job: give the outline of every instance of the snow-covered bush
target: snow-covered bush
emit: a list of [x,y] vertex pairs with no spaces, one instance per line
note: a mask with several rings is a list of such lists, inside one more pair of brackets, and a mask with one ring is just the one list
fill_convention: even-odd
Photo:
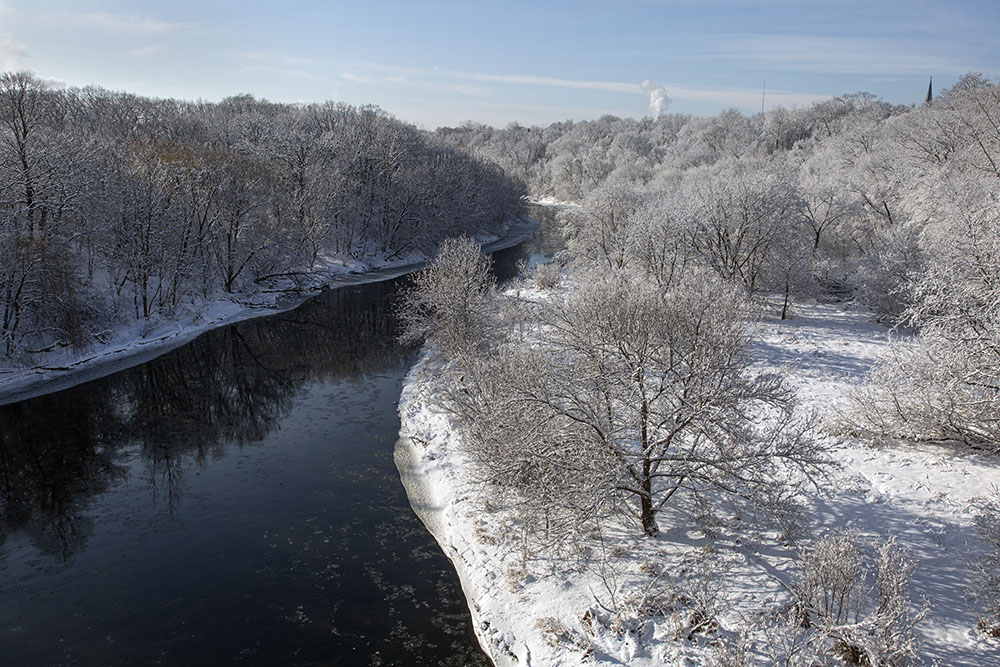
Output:
[[917,340],[893,344],[871,370],[864,385],[850,393],[851,409],[845,420],[847,428],[867,437],[957,441],[995,451],[1000,443],[1000,397],[990,386],[996,381],[993,369],[976,367],[966,346],[947,343],[934,334],[927,333]]
[[742,629],[719,639],[712,648],[711,652],[705,659],[705,667],[750,667],[755,664],[754,646],[746,629]]
[[544,617],[536,621],[536,627],[542,634],[547,645],[552,649],[562,648],[578,653],[581,659],[585,659],[593,655],[593,648],[587,638],[579,631],[569,627],[561,621],[553,617]]
[[979,630],[992,637],[1000,637],[1000,489],[989,496],[979,501],[977,509],[976,526],[979,534],[987,546],[987,551],[974,562],[977,576],[972,588],[970,596],[977,607],[980,615]]
[[798,577],[792,587],[793,603],[758,613],[736,629],[721,633],[709,664],[718,667],[769,664],[787,667],[812,667],[850,665],[897,667],[909,664],[917,655],[916,627],[926,612],[926,608],[916,613],[909,610],[906,587],[915,565],[912,560],[892,539],[868,543],[855,530],[843,529],[816,541],[812,548],[801,552],[798,558]]
[[556,262],[548,262],[550,263],[539,264],[532,273],[531,276],[536,286],[540,289],[549,289],[558,285],[562,274],[562,268],[560,264]]
[[666,641],[689,645],[706,645],[715,643],[719,627],[718,617],[724,608],[724,578],[719,573],[725,572],[730,562],[710,548],[691,550],[682,554],[646,561],[639,567],[639,574],[620,565],[619,558],[610,552],[593,565],[604,588],[593,591],[595,602],[582,616],[580,627],[592,646],[614,655],[629,656],[647,651],[655,644]]
[[795,623],[814,630],[810,643],[823,645],[850,665],[905,665],[916,655],[917,645],[915,626],[923,617],[926,610],[914,614],[908,609],[907,582],[915,567],[913,560],[890,539],[876,543],[869,555],[857,531],[842,530],[818,540],[814,546],[800,557],[800,575],[795,587]]

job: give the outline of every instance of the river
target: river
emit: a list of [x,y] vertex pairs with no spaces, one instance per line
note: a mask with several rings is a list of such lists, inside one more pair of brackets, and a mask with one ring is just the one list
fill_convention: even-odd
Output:
[[[357,665],[485,665],[452,567],[410,508],[391,457],[399,428],[396,406],[401,384],[417,350],[397,344],[391,305],[403,279],[326,291],[292,311],[220,328],[147,363],[62,391],[0,408],[0,665],[210,664]],[[557,249],[559,238],[545,222],[534,240],[494,255],[498,276],[512,276],[517,260]]]

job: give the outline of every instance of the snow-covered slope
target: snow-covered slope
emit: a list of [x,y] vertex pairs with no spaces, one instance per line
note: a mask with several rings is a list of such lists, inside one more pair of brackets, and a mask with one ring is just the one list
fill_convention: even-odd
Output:
[[[795,552],[776,534],[729,530],[706,536],[681,515],[656,538],[644,538],[624,529],[608,531],[590,562],[523,557],[515,523],[501,511],[485,509],[477,490],[467,482],[467,465],[451,418],[433,407],[434,365],[425,360],[413,368],[400,400],[402,431],[395,456],[413,506],[453,562],[461,578],[483,646],[497,664],[540,665],[617,664],[698,664],[708,657],[714,638],[744,623],[750,614],[782,599]],[[973,528],[970,501],[1000,482],[1000,459],[941,446],[895,443],[875,448],[835,435],[824,435],[840,468],[812,500],[809,528],[815,536],[847,525],[867,536],[895,537],[917,562],[910,584],[910,598],[918,607],[925,599],[931,608],[919,628],[923,663],[946,665],[1000,665],[1000,643],[975,634],[976,615],[965,600],[972,578],[967,560],[982,548]],[[888,340],[887,329],[872,322],[868,312],[839,305],[815,304],[798,307],[792,320],[763,321],[755,351],[762,365],[781,372],[798,391],[805,410],[814,410],[821,421],[836,418],[848,388],[858,383]],[[709,567],[720,628],[718,633],[692,632],[692,617],[681,614],[637,621],[630,632],[621,632],[622,620],[609,610],[628,607],[629,591],[647,590],[664,564],[671,564],[674,584],[688,571]],[[670,525],[670,517],[664,516],[660,527]]]

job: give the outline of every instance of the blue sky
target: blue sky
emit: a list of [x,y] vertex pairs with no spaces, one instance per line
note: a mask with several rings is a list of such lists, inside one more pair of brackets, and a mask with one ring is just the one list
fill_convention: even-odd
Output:
[[1000,0],[839,0],[608,0],[604,2],[428,2],[175,0],[170,2],[35,0],[0,0],[0,67],[26,70],[75,87],[90,84],[152,96],[215,100],[241,92],[281,102],[338,100],[352,104],[375,103],[399,118],[429,128],[472,120],[498,126],[596,118],[605,114],[639,117],[656,112],[650,100],[666,93],[668,111],[710,116],[732,106],[750,114],[761,109],[761,90],[766,86],[765,105],[802,106],[820,98],[866,89],[893,103],[920,103],[930,75],[939,91],[966,71],[981,71],[994,78],[1000,73]]

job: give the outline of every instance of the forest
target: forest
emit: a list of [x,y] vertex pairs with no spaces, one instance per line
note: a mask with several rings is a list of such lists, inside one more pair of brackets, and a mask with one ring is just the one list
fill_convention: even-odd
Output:
[[[979,495],[947,515],[975,541],[947,595],[964,600],[976,620],[963,622],[969,638],[1000,634],[1000,498],[991,475],[1000,440],[1000,85],[974,72],[921,106],[892,106],[865,92],[751,116],[732,110],[711,118],[669,115],[638,120],[615,118],[501,129],[472,124],[437,130],[439,136],[525,181],[536,198],[559,204],[568,248],[516,285],[497,290],[473,245],[450,240],[411,290],[402,310],[411,338],[430,340],[429,352],[400,411],[436,484],[453,484],[462,499],[464,476],[482,489],[478,516],[447,508],[442,523],[470,522],[448,537],[467,563],[466,549],[509,561],[508,590],[543,613],[559,599],[544,587],[546,567],[576,568],[585,583],[563,582],[591,602],[575,612],[539,618],[518,637],[559,665],[579,658],[645,664],[687,659],[703,664],[906,665],[923,660],[921,643],[960,616],[939,599],[908,597],[911,575],[925,592],[934,573],[917,573],[919,557],[894,536],[900,527],[890,514],[881,523],[839,516],[820,529],[818,510],[849,486],[902,473],[858,469],[858,456],[905,458],[901,468],[926,466],[926,488],[946,504],[948,485],[917,444],[946,447]],[[845,318],[858,307],[882,332],[877,355],[858,381],[847,381],[863,363],[817,343],[809,360],[795,353],[809,336],[825,335],[848,350],[865,324]],[[779,582],[784,589],[733,624],[724,586],[758,591]],[[469,564],[480,603],[507,595]],[[508,635],[496,635],[493,655],[523,657]],[[958,645],[929,642],[934,658],[951,657]],[[460,433],[440,443],[438,415]],[[683,550],[691,531],[704,537],[701,549]],[[861,504],[889,502],[874,491]],[[968,655],[996,655],[986,643]],[[453,456],[455,472],[437,460]],[[725,586],[716,578],[739,570]]]
[[315,271],[335,265],[362,266],[428,255],[442,238],[460,235],[502,235],[506,223],[521,214],[523,187],[496,167],[392,117],[376,107],[329,103],[305,105],[275,104],[245,94],[215,103],[146,98],[97,88],[55,89],[29,73],[0,74],[0,352],[4,366],[24,366],[42,353],[62,349],[84,350],[107,340],[123,327],[197,315],[212,300],[247,298],[280,279],[295,286]]
[[569,254],[577,263],[604,273],[632,276],[663,291],[692,271],[706,271],[749,296],[778,296],[783,317],[794,298],[855,299],[871,308],[881,322],[919,333],[920,345],[881,365],[874,379],[892,391],[893,410],[873,404],[859,416],[859,428],[926,439],[950,439],[992,449],[1000,439],[994,361],[1000,353],[1000,133],[1000,88],[980,74],[971,73],[923,107],[892,106],[867,93],[850,94],[791,111],[781,108],[750,118],[733,109],[708,119],[674,115],[637,120],[612,117],[533,129],[513,125],[501,130],[474,124],[436,131],[445,143],[461,147],[526,182],[536,197],[580,203],[566,215]]

